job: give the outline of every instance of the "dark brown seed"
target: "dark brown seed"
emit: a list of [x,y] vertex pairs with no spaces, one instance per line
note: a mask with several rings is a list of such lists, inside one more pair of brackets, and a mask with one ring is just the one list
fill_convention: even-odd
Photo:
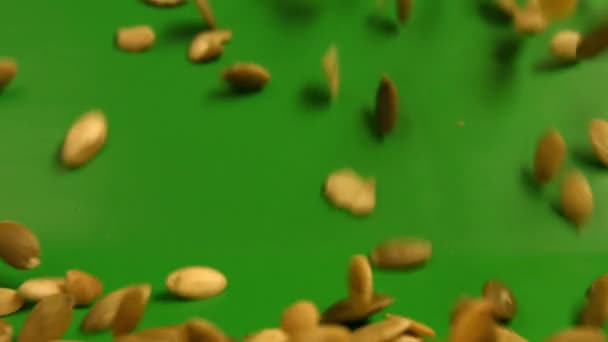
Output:
[[253,63],[235,63],[223,72],[222,78],[234,88],[238,90],[247,91],[253,91],[262,89],[271,79],[269,72],[261,66]]
[[590,32],[584,35],[582,40],[577,50],[577,56],[580,58],[589,59],[595,57],[604,52],[608,49],[608,23],[602,23]]
[[560,133],[554,129],[550,129],[539,140],[536,151],[534,161],[534,177],[541,185],[549,181],[558,173],[562,166],[566,156],[566,144]]
[[544,340],[544,342],[605,342],[606,340],[604,333],[600,329],[587,327],[576,327],[574,328],[569,328],[561,331],[555,334]]
[[432,254],[432,245],[428,240],[409,238],[393,238],[385,241],[379,244],[372,252],[370,258],[375,267],[391,269],[406,269],[422,265],[428,261]]
[[220,329],[213,324],[205,320],[199,319],[191,319],[186,323],[185,328],[186,333],[188,337],[188,342],[229,342],[230,340]]
[[517,311],[517,302],[513,293],[504,283],[494,280],[488,280],[483,287],[483,297],[489,301],[492,305],[493,309],[492,311],[496,319],[501,321],[506,320],[508,321],[513,319]]
[[477,300],[473,303],[469,303],[469,306],[460,313],[452,325],[449,337],[449,342],[477,342],[496,341],[496,336],[495,321],[492,315],[492,304],[485,300]]
[[24,270],[36,268],[40,265],[40,246],[37,237],[25,226],[16,222],[8,221],[2,221],[0,224],[0,256],[8,264],[15,268]]
[[71,295],[63,294],[57,294],[45,298],[36,304],[27,318],[19,334],[18,342],[37,342],[61,339],[69,327],[73,317],[73,310],[74,300]]
[[391,79],[387,75],[383,75],[377,91],[376,102],[376,117],[379,133],[384,134],[390,133],[394,127],[397,119],[398,111],[398,93],[395,85]]
[[113,336],[119,336],[129,334],[135,329],[142,318],[143,317],[149,296],[146,288],[140,287],[134,287],[126,292],[123,297],[116,313],[112,326]]
[[329,307],[322,315],[321,323],[325,324],[347,324],[364,320],[376,313],[381,311],[389,306],[394,302],[394,298],[390,296],[381,294],[374,294],[370,303],[366,305],[361,305],[361,303],[350,298],[347,298],[340,301]]
[[401,23],[404,23],[408,18],[410,14],[411,9],[413,0],[396,0],[397,4],[397,10],[398,18]]

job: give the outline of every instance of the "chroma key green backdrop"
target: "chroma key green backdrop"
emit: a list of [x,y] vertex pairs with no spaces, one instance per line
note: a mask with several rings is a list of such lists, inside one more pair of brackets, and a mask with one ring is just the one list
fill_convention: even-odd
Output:
[[[15,287],[32,276],[61,276],[69,268],[81,268],[102,278],[107,291],[133,283],[151,282],[155,294],[139,327],[170,325],[197,316],[211,320],[234,336],[277,325],[282,309],[298,299],[311,299],[323,309],[346,294],[346,268],[350,255],[368,252],[381,239],[403,235],[432,239],[434,255],[428,266],[412,272],[374,272],[376,291],[394,295],[398,301],[387,311],[412,317],[435,327],[440,338],[446,338],[450,308],[461,294],[479,295],[484,281],[493,277],[509,284],[519,300],[519,311],[511,327],[533,342],[569,325],[589,283],[608,269],[608,202],[608,171],[594,163],[586,136],[589,119],[608,116],[605,82],[608,77],[608,58],[597,58],[569,68],[550,68],[546,62],[551,34],[562,28],[586,30],[608,7],[602,0],[582,1],[576,16],[551,26],[543,35],[520,39],[484,5],[476,1],[417,1],[407,25],[395,27],[393,1],[380,10],[375,1],[327,0],[238,0],[212,1],[219,26],[232,29],[234,36],[220,60],[204,65],[192,65],[186,57],[190,39],[205,27],[192,1],[178,8],[157,9],[136,1],[65,1],[0,1],[0,55],[16,57],[20,67],[18,77],[0,97],[0,218],[21,221],[37,233],[43,248],[42,266],[28,273],[0,266],[0,286]],[[559,179],[538,192],[527,179],[537,138],[549,127],[559,128],[570,147],[566,168],[580,168],[590,180],[596,203],[595,215],[579,234],[554,211]],[[73,119],[91,108],[102,108],[109,118],[109,140],[101,155],[80,170],[65,172],[56,165],[56,151]],[[354,218],[329,206],[319,192],[326,175],[344,166],[377,179],[377,209],[368,218]],[[225,292],[216,298],[190,302],[173,301],[164,294],[164,279],[172,269],[193,264],[209,265],[223,271],[230,282]],[[383,72],[397,84],[401,101],[400,118],[393,134],[380,143],[369,131],[364,114],[374,106],[376,88]],[[262,93],[236,97],[226,91],[218,76],[225,67],[237,61],[253,61],[268,67],[273,79]],[[123,53],[112,45],[117,28],[148,23],[157,31],[157,45],[144,54]],[[319,92],[325,82],[319,60],[331,43],[338,45],[342,75],[339,99],[327,106]],[[85,310],[78,309],[66,339],[110,340],[110,334],[85,337],[77,331]],[[19,329],[29,312],[23,311],[6,318]]]

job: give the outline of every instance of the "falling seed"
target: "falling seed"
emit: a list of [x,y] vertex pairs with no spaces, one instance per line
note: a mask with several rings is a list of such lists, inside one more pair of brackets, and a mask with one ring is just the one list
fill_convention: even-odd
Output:
[[18,342],[35,342],[48,341],[57,339],[61,339],[69,328],[73,315],[73,308],[74,302],[71,295],[61,294],[57,294],[43,299],[35,305],[25,322],[19,334]]
[[71,168],[76,168],[81,166],[92,159],[102,149],[106,142],[108,133],[108,127],[107,120],[104,113],[99,110],[91,110],[80,117],[72,124],[65,138],[61,154],[64,165]]
[[537,146],[534,159],[534,175],[536,180],[541,184],[547,183],[549,181],[558,173],[562,166],[566,156],[566,144],[559,131],[552,129],[544,134],[540,139]]
[[577,341],[586,342],[605,342],[606,338],[602,330],[600,329],[588,327],[576,327],[563,330],[551,336],[544,340],[544,342],[579,342]]
[[515,12],[519,10],[519,6],[515,0],[496,0],[496,4],[499,10],[505,14],[509,16],[514,16]]
[[216,27],[216,22],[209,0],[196,0],[196,5],[201,15],[207,24],[210,29],[215,29]]
[[179,269],[172,272],[166,277],[166,286],[169,292],[176,296],[187,299],[204,299],[218,295],[223,292],[227,285],[227,278],[220,272],[212,268],[203,266],[191,266]]
[[18,291],[19,295],[27,302],[37,302],[47,297],[65,292],[65,280],[62,278],[50,278],[35,278],[27,280],[19,286]]
[[8,264],[15,268],[24,270],[33,269],[40,265],[40,246],[37,237],[32,233],[30,229],[19,223],[11,221],[0,221],[0,257]]
[[116,312],[115,317],[112,323],[113,336],[118,336],[125,335],[132,332],[135,329],[142,318],[150,295],[149,288],[143,287],[133,287],[124,294]]
[[587,59],[595,57],[599,55],[608,49],[608,23],[602,23],[602,24],[593,29],[590,33],[584,35],[578,47],[577,52],[577,57]]
[[0,58],[0,91],[8,85],[15,77],[17,73],[18,67],[17,63],[14,60],[6,58]]
[[0,342],[12,342],[13,338],[13,329],[11,325],[7,322],[3,320],[0,319]]
[[383,75],[377,91],[376,100],[376,118],[378,130],[382,134],[387,134],[391,132],[395,125],[398,113],[398,105],[399,105],[397,88],[393,82],[387,75]]
[[205,341],[222,342],[229,342],[228,338],[218,327],[211,323],[205,320],[196,318],[188,321],[185,326],[186,335],[189,337],[188,341],[205,342]]
[[164,7],[171,7],[183,4],[186,0],[146,0],[147,3],[155,6]]
[[294,336],[290,336],[289,342],[351,342],[351,334],[349,330],[343,326],[326,324],[328,325],[321,325],[314,329]]
[[458,315],[458,317],[452,324],[449,336],[449,341],[452,342],[490,341],[496,341],[495,321],[492,315],[492,304],[483,300],[478,300],[472,303]]
[[593,196],[591,188],[586,178],[581,172],[575,170],[570,172],[562,182],[560,191],[561,207],[563,215],[570,220],[580,228],[587,220],[591,216],[593,209]]
[[270,81],[271,77],[268,71],[261,66],[253,63],[237,63],[224,70],[222,75],[222,79],[229,83],[234,89],[245,91],[254,91],[261,90]]
[[511,330],[506,328],[499,325],[496,325],[495,329],[496,331],[497,342],[529,342],[526,339],[518,335],[518,334]]
[[231,39],[233,33],[229,30],[216,30],[212,31],[206,31],[199,34],[192,40],[188,54],[189,59],[193,62],[204,62],[212,60],[220,56],[224,52],[224,48],[223,44]]
[[504,283],[494,280],[489,280],[484,284],[482,292],[483,292],[483,297],[491,303],[494,316],[497,320],[512,320],[517,312],[517,302],[513,293]]
[[565,61],[573,61],[577,59],[577,50],[582,40],[582,35],[578,32],[570,30],[564,30],[556,33],[553,37],[550,44],[553,55],[558,58]]
[[575,11],[577,6],[578,0],[536,0],[542,12],[544,17],[548,18],[549,20],[564,19],[573,15]]
[[333,43],[329,48],[325,54],[322,59],[322,65],[328,85],[329,92],[332,98],[336,98],[338,96],[340,79],[340,73],[337,47]]
[[409,17],[411,10],[413,0],[396,0],[397,8],[397,13],[399,21],[399,22],[403,24]]
[[363,216],[371,214],[375,208],[376,204],[376,182],[374,178],[363,178],[351,169],[341,169],[331,173],[326,180],[324,188],[324,193],[328,200],[336,207],[342,209],[347,209],[352,215]]
[[595,154],[598,159],[603,165],[608,166],[608,122],[604,120],[600,119],[594,119],[590,121],[589,130],[589,139],[592,147]]
[[408,317],[405,317],[392,314],[386,314],[386,319],[405,319],[410,321],[410,326],[408,329],[407,333],[422,337],[435,338],[436,334],[434,330],[430,327],[422,323],[416,321]]
[[411,327],[411,321],[407,319],[399,317],[390,318],[371,324],[362,327],[354,331],[352,335],[352,342],[361,342],[384,341],[389,341],[405,333]]
[[117,32],[117,46],[122,50],[129,52],[142,52],[147,50],[154,45],[156,38],[156,34],[150,26],[144,25],[138,26],[120,28]]
[[300,333],[314,329],[319,324],[320,316],[315,304],[309,301],[298,301],[286,309],[283,313],[281,319],[280,326],[283,331],[290,335],[294,335]]
[[99,279],[86,272],[78,270],[69,270],[66,274],[65,288],[67,293],[71,294],[75,300],[75,306],[85,306],[91,304],[96,298],[100,296],[103,290],[103,286]]
[[587,301],[580,313],[578,325],[591,327],[602,328],[608,319],[608,282],[606,282],[605,277],[601,277],[592,284],[591,291],[589,291]]
[[244,342],[288,342],[289,338],[287,334],[283,330],[279,328],[271,328],[267,329],[264,329],[248,335],[244,338]]
[[421,239],[407,238],[395,238],[384,241],[374,248],[370,257],[371,261],[376,267],[390,269],[406,269],[416,267],[425,263],[431,258],[432,252],[432,245],[430,241]]
[[[22,308],[24,304],[24,300],[19,294],[16,290],[11,289],[7,288],[0,288],[0,316],[4,316],[9,315],[16,312]],[[1,337],[1,331],[0,334]]]
[[371,302],[373,295],[373,277],[371,267],[366,256],[362,255],[356,255],[350,258],[350,269],[348,275],[348,281],[349,297],[358,302],[365,304],[367,304]]
[[545,31],[548,25],[547,20],[536,1],[529,1],[526,7],[522,9],[517,9],[513,14],[514,24],[516,31],[522,34],[537,34],[541,33]]

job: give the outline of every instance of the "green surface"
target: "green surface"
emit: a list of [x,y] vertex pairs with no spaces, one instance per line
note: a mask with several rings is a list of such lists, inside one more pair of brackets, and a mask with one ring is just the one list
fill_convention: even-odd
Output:
[[[602,9],[600,0],[585,1],[577,16],[519,44],[512,44],[512,29],[481,17],[476,1],[418,1],[408,24],[396,32],[389,26],[394,17],[392,2],[381,12],[374,1],[323,0],[239,0],[213,2],[219,25],[233,29],[234,36],[221,59],[206,65],[193,65],[185,58],[191,37],[204,27],[192,2],[174,9],[156,9],[135,1],[71,1],[0,1],[0,55],[15,56],[20,66],[18,77],[0,97],[0,208],[1,218],[21,221],[37,233],[43,247],[42,267],[25,273],[0,265],[0,286],[15,287],[29,277],[62,275],[69,268],[81,268],[101,277],[107,290],[138,282],[151,282],[155,294],[140,327],[176,324],[196,315],[210,319],[234,336],[277,325],[281,310],[296,299],[311,299],[324,308],[345,294],[345,270],[351,254],[366,253],[381,239],[397,235],[422,236],[434,241],[434,259],[422,270],[403,273],[375,272],[376,289],[398,299],[389,311],[410,316],[435,327],[440,338],[446,337],[449,311],[460,294],[478,295],[486,278],[498,278],[509,284],[519,300],[519,312],[512,327],[533,342],[567,326],[590,281],[608,270],[607,231],[608,172],[588,160],[587,123],[591,117],[607,117],[608,103],[604,83],[608,76],[608,60],[598,59],[556,71],[536,66],[548,56],[548,40],[558,28],[584,29]],[[580,235],[552,209],[558,183],[536,194],[525,181],[525,168],[530,166],[537,137],[551,125],[561,130],[570,148],[568,167],[580,167],[590,179],[598,209]],[[56,150],[74,118],[92,108],[103,108],[110,124],[108,145],[98,157],[79,171],[64,172],[55,165]],[[369,218],[357,219],[330,207],[320,195],[320,186],[331,171],[347,166],[377,179],[378,208]],[[225,272],[230,287],[219,297],[199,302],[174,302],[163,296],[165,275],[174,268],[194,264],[208,265]],[[383,142],[376,141],[365,125],[363,111],[372,107],[381,73],[387,72],[397,85],[401,99],[400,119],[394,133]],[[262,93],[241,97],[228,95],[218,77],[222,69],[236,61],[254,61],[266,66],[274,78]],[[341,94],[335,103],[323,107],[302,93],[311,84],[324,84],[319,58],[333,41],[338,45],[342,74]],[[148,23],[157,30],[157,45],[145,54],[128,54],[113,48],[113,34],[118,27]],[[86,310],[79,310],[66,338],[84,338],[76,329]],[[7,318],[19,328],[28,312],[20,312]],[[508,62],[509,45],[519,47],[516,57]],[[85,340],[111,340],[107,334]]]

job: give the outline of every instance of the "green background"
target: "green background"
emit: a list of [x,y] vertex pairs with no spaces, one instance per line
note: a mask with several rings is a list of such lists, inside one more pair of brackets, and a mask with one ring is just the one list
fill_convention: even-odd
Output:
[[[277,325],[282,309],[297,299],[312,299],[323,309],[346,294],[345,275],[350,255],[368,252],[379,240],[399,235],[425,237],[433,241],[434,255],[427,267],[411,272],[375,272],[376,291],[394,295],[398,299],[388,312],[410,316],[434,327],[440,338],[446,338],[450,308],[461,294],[479,295],[483,281],[493,277],[509,284],[520,302],[513,328],[533,342],[567,326],[589,283],[607,270],[608,214],[602,210],[608,200],[608,172],[591,159],[586,129],[590,118],[607,116],[608,102],[604,83],[608,76],[608,60],[594,59],[569,68],[546,68],[550,35],[560,28],[586,29],[605,9],[599,0],[584,1],[575,17],[550,27],[545,34],[518,40],[511,27],[491,19],[478,1],[417,1],[408,24],[396,29],[393,1],[381,10],[374,1],[330,0],[237,0],[212,2],[219,25],[233,30],[234,36],[220,60],[204,65],[192,65],[186,57],[190,39],[205,27],[192,1],[178,8],[157,9],[136,1],[0,1],[0,54],[18,59],[20,74],[0,98],[0,218],[21,221],[37,233],[43,248],[42,266],[28,273],[1,266],[0,286],[15,287],[29,277],[63,275],[68,268],[81,268],[101,277],[107,291],[138,282],[151,282],[155,292],[140,328],[174,324],[195,316],[206,317],[234,336]],[[567,168],[578,167],[588,176],[595,195],[596,212],[580,234],[554,211],[559,179],[538,193],[531,187],[527,176],[538,137],[550,126],[561,130],[569,146]],[[109,140],[101,155],[81,169],[68,172],[56,166],[56,152],[69,126],[80,114],[93,108],[103,108],[109,118]],[[371,216],[360,219],[330,207],[319,191],[328,173],[345,166],[377,179],[377,208]],[[164,279],[172,269],[193,264],[209,265],[224,272],[230,284],[219,297],[195,302],[174,302],[164,295]],[[396,82],[401,100],[400,119],[392,135],[380,142],[369,132],[364,113],[374,106],[376,88],[384,71]],[[274,77],[262,94],[232,96],[218,78],[223,68],[239,60],[264,64]],[[117,50],[112,43],[117,28],[148,23],[157,31],[157,44],[149,52],[134,55]],[[339,99],[324,106],[317,93],[324,80],[319,60],[331,43],[338,45],[342,78]],[[110,334],[85,339],[76,329],[86,311],[81,309],[65,338],[108,341]],[[28,312],[23,311],[6,318],[19,329]]]

